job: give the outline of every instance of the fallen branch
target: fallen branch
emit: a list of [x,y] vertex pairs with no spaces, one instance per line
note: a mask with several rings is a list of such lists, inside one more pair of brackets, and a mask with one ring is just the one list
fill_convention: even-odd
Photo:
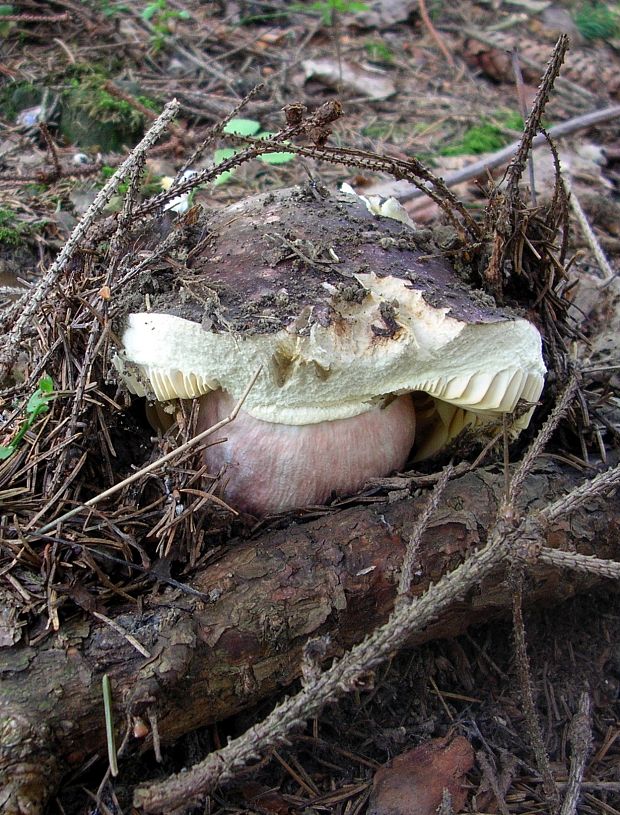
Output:
[[[386,620],[394,604],[405,549],[415,530],[423,502],[422,498],[355,507],[280,531],[266,530],[253,541],[234,541],[220,559],[192,578],[191,586],[201,597],[170,588],[144,597],[141,608],[128,606],[106,614],[153,656],[147,661],[124,635],[95,618],[67,620],[37,645],[22,643],[2,650],[0,685],[0,809],[8,815],[16,815],[27,802],[32,815],[40,814],[63,774],[96,753],[105,754],[105,730],[100,688],[102,674],[110,674],[117,722],[125,722],[127,715],[149,722],[149,711],[156,710],[161,743],[168,743],[195,728],[222,719],[259,701],[299,676],[305,643],[314,636],[331,636],[326,658],[341,654]],[[504,499],[504,476],[481,469],[448,482],[442,504],[422,538],[416,555],[412,602],[403,604],[395,637],[379,632],[342,665],[340,680],[346,689],[354,679],[351,659],[358,665],[379,642],[382,654],[401,646],[458,634],[471,625],[509,614],[510,599],[499,566],[509,543],[495,536],[481,550],[480,530],[490,528]],[[620,499],[609,499],[603,511],[591,512],[588,504],[597,499],[594,491],[578,488],[569,525],[561,517],[541,530],[543,545],[611,560],[617,553],[617,530],[620,523]],[[541,462],[525,480],[519,500],[520,512],[532,514],[575,488],[580,475],[551,461]],[[589,588],[602,578],[574,570],[559,575],[556,569],[534,562],[524,602],[557,602]],[[145,809],[157,812],[163,791],[142,789],[138,797]],[[459,560],[466,562],[424,595],[426,589]],[[251,730],[246,745],[245,760],[257,743]],[[295,707],[288,722],[296,722],[302,708]],[[145,741],[132,740],[134,747],[148,747],[151,736]],[[607,476],[597,482],[610,487],[615,483]],[[239,765],[220,764],[225,771]]]
[[[480,176],[511,161],[520,145],[520,141],[515,141],[509,145],[445,177],[443,181],[448,188]],[[620,104],[592,112],[574,118],[548,129],[547,135],[555,140],[567,136],[584,129],[610,121],[620,116]],[[405,192],[396,194],[400,202],[416,200],[426,194],[424,189],[415,188]],[[541,133],[533,138],[531,146],[535,148],[547,143],[547,137]]]

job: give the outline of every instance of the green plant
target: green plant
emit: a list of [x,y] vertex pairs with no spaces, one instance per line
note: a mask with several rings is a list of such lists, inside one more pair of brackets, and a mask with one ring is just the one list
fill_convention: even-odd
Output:
[[151,24],[152,32],[150,41],[152,49],[156,52],[160,51],[165,47],[167,40],[171,33],[170,23],[179,20],[186,20],[190,19],[190,15],[188,11],[184,10],[180,10],[170,7],[167,0],[155,0],[152,2],[148,3],[141,13],[142,20]]
[[[107,87],[110,77],[103,67],[76,63],[67,70],[61,99],[60,132],[66,142],[81,147],[96,147],[103,152],[119,152],[123,146],[136,144],[143,132],[146,118],[144,114],[128,101],[108,91]],[[137,101],[147,108],[157,110],[159,106],[151,99],[138,94],[139,89],[132,85],[125,85],[125,89],[135,97]]]
[[[262,139],[267,139],[275,135],[268,131],[262,131],[260,122],[252,119],[237,118],[229,121],[223,129],[224,133],[241,137],[250,136]],[[258,157],[263,163],[275,165],[289,162],[295,158],[295,153],[283,152],[265,153]],[[239,152],[239,148],[232,148],[226,147],[217,149],[214,153],[214,162],[218,164]],[[234,168],[223,172],[214,179],[214,185],[220,185],[226,183],[233,176]]]
[[29,231],[30,226],[19,222],[16,218],[14,213],[10,210],[5,208],[0,208],[0,244],[4,244],[10,246],[18,246],[24,235]]
[[620,34],[620,9],[617,3],[611,6],[601,2],[591,2],[583,4],[575,13],[573,19],[581,35],[587,39],[612,39]]
[[389,65],[393,63],[394,59],[394,55],[388,46],[381,40],[368,40],[364,43],[364,47],[369,58],[372,62]]
[[121,123],[133,130],[144,125],[144,116],[126,101],[110,94],[104,87],[106,78],[97,72],[90,72],[79,78],[75,77],[70,80],[67,92],[70,96],[72,103],[90,117],[102,123]]
[[13,26],[11,22],[2,21],[2,17],[11,15],[15,14],[14,6],[9,4],[0,4],[0,36],[7,37]]
[[50,377],[46,376],[39,380],[38,387],[28,400],[25,410],[25,416],[16,434],[7,445],[0,445],[0,460],[7,460],[15,451],[28,431],[39,417],[49,410],[49,402],[55,397],[53,381]]
[[289,6],[290,11],[304,12],[318,14],[321,18],[322,24],[326,26],[333,26],[336,15],[342,13],[354,13],[368,10],[368,4],[357,0],[314,0],[314,2],[308,4],[294,3]]
[[485,121],[468,129],[463,135],[462,139],[454,144],[441,148],[439,152],[443,155],[450,156],[487,153],[496,151],[508,143],[510,138],[505,130],[521,130],[523,126],[523,121],[520,115],[514,112],[503,113],[495,122]]
[[100,0],[101,13],[107,17],[113,17],[130,11],[130,7],[119,0]]
[[0,244],[5,244],[11,246],[18,245],[23,229],[16,223],[14,215],[11,211],[2,208],[0,211]]

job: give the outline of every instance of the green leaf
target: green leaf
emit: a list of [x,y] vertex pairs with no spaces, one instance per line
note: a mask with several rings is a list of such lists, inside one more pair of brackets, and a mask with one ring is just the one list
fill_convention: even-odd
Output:
[[[297,154],[288,152],[279,152],[267,153],[257,156],[263,163],[275,165],[287,163],[293,160]],[[275,135],[274,133],[266,131],[258,133],[257,138],[262,139],[268,139]]]
[[288,152],[276,152],[270,153],[263,154],[258,157],[262,162],[267,164],[276,165],[287,163],[291,161],[295,158],[295,154]]
[[[239,151],[234,148],[220,148],[214,151],[214,162],[217,164],[235,155]],[[226,170],[216,177],[214,179],[212,183],[217,186],[228,182],[234,173],[234,169]]]
[[236,118],[229,121],[223,129],[224,133],[242,136],[254,136],[260,129],[260,123],[256,120],[240,118]]
[[8,446],[4,445],[0,446],[0,460],[7,460],[15,451],[27,432],[35,422],[38,417],[49,409],[48,402],[55,398],[53,379],[48,376],[44,376],[39,381],[37,389],[30,397],[26,405],[26,417],[23,421],[17,433]]
[[155,3],[151,3],[144,8],[140,15],[143,20],[148,21],[154,17],[160,9],[160,4],[156,2]]
[[178,18],[183,20],[187,20],[191,19],[191,16],[189,12],[185,10],[182,10],[178,12]]
[[30,397],[26,406],[26,412],[29,417],[30,425],[37,416],[48,410],[48,403],[53,397],[53,383],[50,377],[44,377],[39,381],[39,385],[36,391]]
[[13,5],[6,4],[2,4],[1,6],[0,4],[0,16],[3,16],[10,15],[14,14],[14,9]]
[[54,384],[52,378],[48,376],[44,376],[39,380],[38,387],[43,393],[50,394],[54,391]]
[[235,148],[217,148],[214,153],[214,162],[218,163],[234,156],[239,151]]

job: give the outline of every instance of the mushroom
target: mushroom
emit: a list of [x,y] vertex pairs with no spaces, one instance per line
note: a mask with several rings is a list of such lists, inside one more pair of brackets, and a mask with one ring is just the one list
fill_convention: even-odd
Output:
[[[260,515],[323,502],[335,495],[353,494],[368,480],[403,468],[412,453],[417,460],[436,453],[466,430],[483,435],[502,422],[502,414],[513,414],[512,433],[526,427],[543,386],[545,373],[539,332],[529,321],[496,306],[489,296],[469,288],[432,243],[429,231],[413,230],[403,217],[383,217],[363,199],[345,191],[331,196],[313,185],[257,195],[226,207],[195,226],[194,244],[183,263],[159,271],[149,297],[151,310],[131,308],[140,291],[130,293],[116,366],[131,392],[160,401],[200,398],[198,432],[227,416],[260,365],[261,372],[233,423],[217,432],[205,454],[210,473],[222,475],[223,495],[233,507]],[[383,211],[393,214],[398,208],[396,201]]]

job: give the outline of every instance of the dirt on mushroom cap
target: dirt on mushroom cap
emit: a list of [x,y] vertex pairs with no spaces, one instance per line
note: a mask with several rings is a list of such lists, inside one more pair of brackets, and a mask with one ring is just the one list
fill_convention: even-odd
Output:
[[312,309],[312,319],[328,326],[335,319],[333,286],[343,301],[362,299],[365,291],[354,275],[373,272],[380,277],[391,276],[410,282],[434,308],[448,308],[451,316],[469,323],[499,322],[513,316],[508,309],[499,310],[487,293],[472,290],[465,280],[467,269],[457,274],[453,266],[441,258],[442,250],[429,229],[414,230],[390,218],[372,216],[358,199],[344,193],[330,194],[311,185],[252,196],[222,210],[206,214],[191,228],[175,265],[163,262],[128,285],[123,293],[126,313],[144,310],[145,294],[149,294],[150,310],[184,317],[214,332],[273,333],[287,326],[307,309]]
[[247,198],[186,228],[185,247],[174,257],[161,251],[144,304],[136,304],[137,288],[122,297],[130,309],[121,332],[124,346],[114,363],[132,392],[162,400],[195,397],[220,388],[238,399],[258,368],[262,371],[244,405],[257,420],[301,424],[346,418],[366,411],[386,396],[421,390],[453,407],[443,423],[454,424],[454,407],[464,408],[468,423],[514,411],[519,400],[535,403],[542,388],[545,369],[541,355],[540,336],[530,322],[497,308],[490,297],[469,287],[431,243],[428,235],[390,218],[374,216],[357,195],[328,194],[311,185]]

